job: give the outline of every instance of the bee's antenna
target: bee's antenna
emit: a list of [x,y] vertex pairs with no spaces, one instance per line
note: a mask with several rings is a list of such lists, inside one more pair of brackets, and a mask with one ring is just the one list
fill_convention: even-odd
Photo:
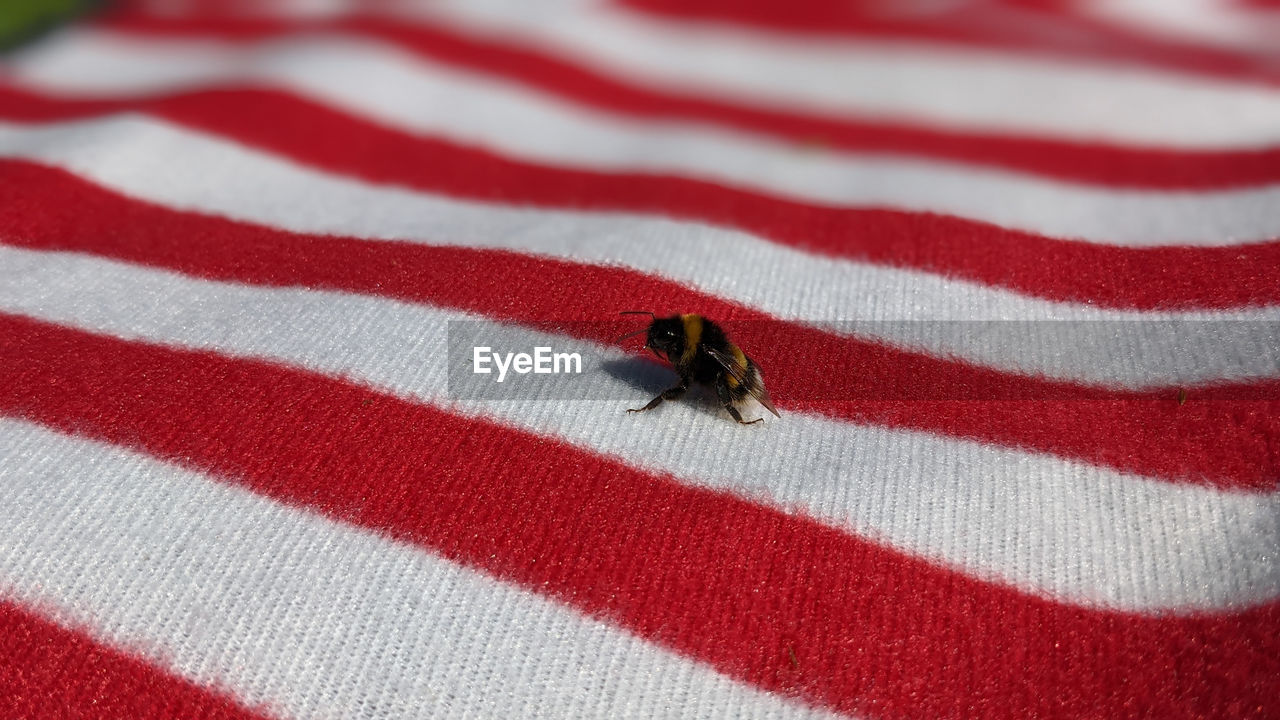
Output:
[[[647,332],[648,328],[645,328],[623,335],[613,342],[617,343],[634,336]],[[646,314],[656,320],[656,314],[650,311],[621,311],[620,315],[637,314]]]

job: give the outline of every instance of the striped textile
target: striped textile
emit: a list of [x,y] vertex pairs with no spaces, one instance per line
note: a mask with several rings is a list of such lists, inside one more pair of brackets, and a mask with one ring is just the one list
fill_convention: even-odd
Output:
[[[127,2],[2,58],[0,101],[0,718],[213,718],[1280,718],[1280,45],[1280,8],[1267,0],[773,3],[714,0]],[[761,368],[782,418],[742,428],[703,394],[630,415],[673,377],[620,335],[644,322],[617,311],[698,312],[721,323]],[[461,327],[508,347],[548,346],[592,359],[574,395],[528,383],[497,399],[460,393],[450,339]]]

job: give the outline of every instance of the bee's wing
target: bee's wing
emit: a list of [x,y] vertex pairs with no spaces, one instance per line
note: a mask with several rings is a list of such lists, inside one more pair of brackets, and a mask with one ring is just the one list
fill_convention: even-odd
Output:
[[757,381],[748,376],[747,365],[738,363],[737,358],[712,347],[703,346],[707,353],[742,386],[747,388],[751,395],[775,416],[780,418],[762,381]]

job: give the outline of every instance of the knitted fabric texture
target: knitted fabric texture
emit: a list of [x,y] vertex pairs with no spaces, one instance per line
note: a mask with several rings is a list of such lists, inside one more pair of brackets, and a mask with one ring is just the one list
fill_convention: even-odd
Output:
[[[1278,21],[1269,3],[1210,3],[1167,16],[1139,4],[985,3],[886,12],[872,3],[528,2],[123,4],[0,58],[0,718],[267,718],[1280,718],[1280,63],[1255,29]],[[748,404],[749,428],[733,422],[708,388],[630,415],[676,379],[626,335],[650,320],[626,310],[711,317],[759,366],[781,418]],[[580,355],[586,370],[570,376],[474,374],[471,351],[485,347]]]

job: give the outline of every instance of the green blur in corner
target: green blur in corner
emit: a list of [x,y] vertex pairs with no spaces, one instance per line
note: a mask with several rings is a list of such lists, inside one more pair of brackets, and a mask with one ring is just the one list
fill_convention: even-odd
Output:
[[91,0],[3,0],[0,4],[0,52],[7,51],[37,38],[46,32],[102,4]]

